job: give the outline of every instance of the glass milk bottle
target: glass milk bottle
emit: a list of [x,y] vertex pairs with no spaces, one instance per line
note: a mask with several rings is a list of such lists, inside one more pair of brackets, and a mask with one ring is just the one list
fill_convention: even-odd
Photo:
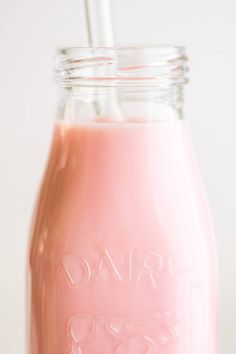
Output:
[[60,99],[50,155],[35,209],[29,255],[30,280],[29,327],[29,354],[216,354],[217,292],[216,249],[211,217],[192,148],[188,124],[183,115],[183,86],[186,81],[186,59],[184,47],[167,47],[116,48],[65,48],[57,52],[55,76],[59,86]]

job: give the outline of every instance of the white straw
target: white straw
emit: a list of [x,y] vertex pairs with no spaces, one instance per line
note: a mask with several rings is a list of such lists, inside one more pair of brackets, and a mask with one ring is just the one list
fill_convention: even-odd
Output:
[[89,46],[94,47],[110,47],[114,46],[113,30],[111,13],[110,4],[110,0],[84,0],[86,16],[87,26],[87,30]]

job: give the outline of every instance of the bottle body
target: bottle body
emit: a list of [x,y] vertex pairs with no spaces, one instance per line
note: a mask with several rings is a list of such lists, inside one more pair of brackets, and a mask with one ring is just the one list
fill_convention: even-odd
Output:
[[29,350],[31,354],[216,354],[216,315],[217,287],[215,243],[210,213],[192,149],[188,126],[184,120],[148,121],[148,119],[114,122],[112,117],[92,122],[58,122],[55,127],[51,152],[38,200],[33,224],[30,251],[30,276],[31,280],[30,319],[31,332]]

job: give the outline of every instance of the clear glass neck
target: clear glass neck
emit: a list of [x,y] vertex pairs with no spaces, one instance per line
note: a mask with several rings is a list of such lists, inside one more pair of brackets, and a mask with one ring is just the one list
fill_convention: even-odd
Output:
[[60,87],[60,101],[58,119],[69,122],[149,122],[174,120],[183,118],[183,86],[186,82],[186,57],[184,48],[179,47],[159,46],[161,47],[117,48],[67,48],[58,50],[56,57],[55,77]]

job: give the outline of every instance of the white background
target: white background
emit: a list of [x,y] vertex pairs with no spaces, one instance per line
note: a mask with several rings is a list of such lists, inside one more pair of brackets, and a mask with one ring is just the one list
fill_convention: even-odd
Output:
[[[33,204],[47,155],[55,113],[57,91],[52,79],[52,59],[55,46],[62,45],[86,45],[82,0],[0,0],[0,107],[1,111],[0,148],[0,272],[0,350],[1,354],[25,354],[25,310],[24,306],[25,292],[24,280],[26,251],[29,227]],[[190,59],[190,82],[186,91],[186,114],[191,123],[195,148],[213,211],[219,248],[220,282],[220,324],[221,354],[234,354],[236,345],[236,198],[236,59],[236,0],[112,0],[116,39],[118,44],[143,43],[180,44],[187,46]]]

